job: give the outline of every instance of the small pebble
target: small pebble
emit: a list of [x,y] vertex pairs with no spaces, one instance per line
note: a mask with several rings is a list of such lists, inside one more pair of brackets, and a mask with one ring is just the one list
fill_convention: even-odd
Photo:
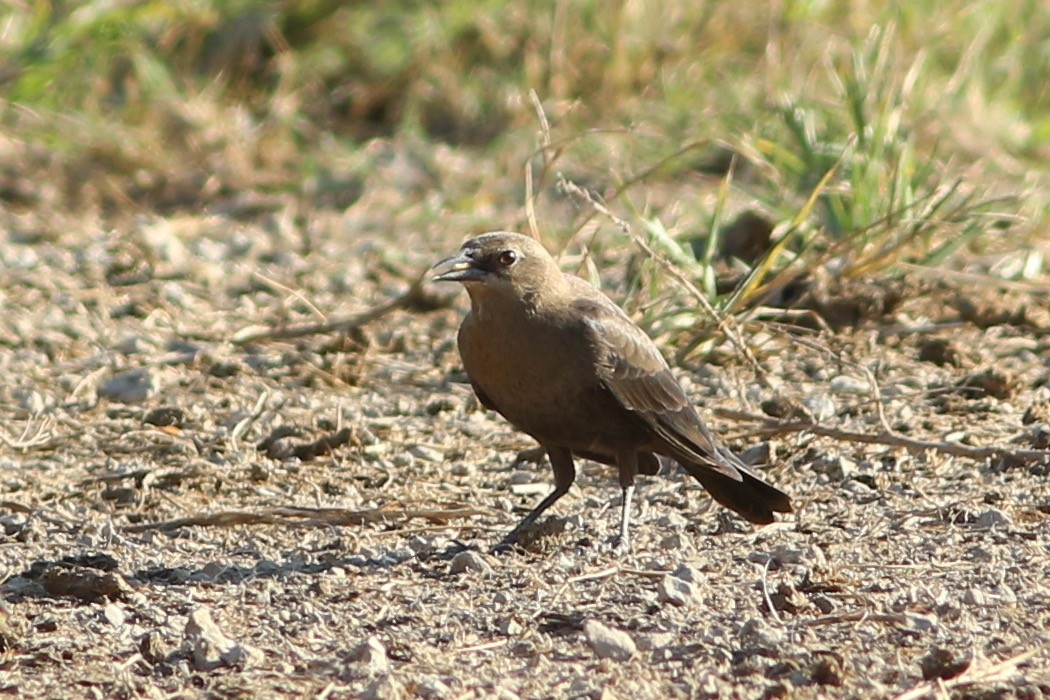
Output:
[[126,616],[122,609],[117,604],[109,603],[103,609],[103,615],[109,624],[118,629],[124,625],[126,620]]
[[981,529],[1001,528],[999,529],[1007,528],[1012,524],[1011,520],[1002,510],[991,508],[980,513],[974,521],[974,526]]
[[351,650],[349,658],[353,664],[354,671],[359,675],[373,677],[389,673],[390,669],[390,663],[385,647],[377,637],[370,636]]
[[842,481],[848,479],[857,474],[858,470],[858,465],[853,461],[840,455],[837,455],[815,460],[812,464],[812,470],[820,474],[824,474],[834,481]]
[[450,563],[450,574],[460,574],[467,571],[484,572],[491,572],[492,568],[490,565],[480,553],[473,551],[466,551],[456,554]]
[[752,618],[742,626],[740,634],[741,640],[747,645],[759,647],[765,649],[781,649],[786,642],[787,638],[783,631],[772,627],[760,618]]
[[97,390],[98,398],[126,404],[143,402],[156,390],[154,378],[148,369],[139,368],[116,374],[100,384]]
[[612,629],[595,620],[588,620],[584,625],[583,630],[591,647],[599,658],[607,658],[622,661],[630,659],[637,651],[636,645],[630,635],[623,631]]
[[840,393],[866,394],[871,391],[870,383],[860,378],[847,375],[839,375],[830,379],[829,386],[833,392]]
[[826,396],[808,397],[803,401],[803,405],[814,419],[818,421],[824,421],[834,417],[837,412],[837,408],[835,402],[830,398]]
[[816,595],[810,600],[820,612],[826,615],[831,613],[835,608],[834,600],[824,595]]
[[439,700],[454,696],[450,686],[438,678],[428,678],[421,681],[416,690],[419,697],[429,699]]
[[371,683],[363,692],[360,696],[363,700],[399,700],[402,698],[407,697],[404,686],[390,675],[383,675]]
[[675,570],[672,575],[689,583],[698,584],[702,583],[704,579],[703,575],[700,570],[688,564],[682,562]]
[[699,596],[696,588],[692,583],[672,575],[665,575],[660,581],[658,588],[658,599],[662,602],[682,606],[687,606],[696,602]]
[[502,621],[499,625],[499,629],[502,634],[509,636],[521,635],[523,628],[521,624],[512,618],[509,618]]
[[184,633],[187,640],[191,645],[194,667],[200,671],[209,671],[224,666],[238,666],[245,667],[259,663],[264,657],[261,651],[251,646],[238,643],[224,634],[213,620],[208,609],[199,606],[189,614]]
[[417,444],[409,447],[409,452],[415,457],[425,462],[440,463],[444,461],[445,456],[443,452],[437,449],[425,445]]

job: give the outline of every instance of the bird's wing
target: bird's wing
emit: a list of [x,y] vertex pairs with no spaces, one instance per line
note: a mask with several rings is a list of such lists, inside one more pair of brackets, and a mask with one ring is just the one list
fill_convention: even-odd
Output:
[[715,439],[699,417],[683,389],[671,372],[665,360],[648,335],[632,322],[619,307],[603,296],[589,295],[576,301],[577,310],[587,329],[589,340],[596,353],[598,375],[604,385],[627,410],[637,413],[668,446],[678,461],[700,463],[736,481],[742,480],[741,472],[749,471],[738,459]]

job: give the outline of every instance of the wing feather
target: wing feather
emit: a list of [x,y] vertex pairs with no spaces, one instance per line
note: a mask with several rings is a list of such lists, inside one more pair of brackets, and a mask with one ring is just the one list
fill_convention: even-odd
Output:
[[727,449],[716,441],[695,410],[661,354],[648,335],[632,322],[620,308],[607,299],[591,297],[577,302],[597,357],[598,375],[605,386],[625,408],[639,415],[663,441],[678,461],[699,463],[735,481],[743,480],[741,472],[749,473],[748,469]]

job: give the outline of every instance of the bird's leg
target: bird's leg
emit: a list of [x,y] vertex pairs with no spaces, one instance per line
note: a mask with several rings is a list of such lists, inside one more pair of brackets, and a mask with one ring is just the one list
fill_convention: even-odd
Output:
[[638,453],[632,450],[622,450],[617,453],[616,459],[619,475],[619,479],[622,490],[622,502],[619,534],[614,543],[614,549],[622,554],[630,551],[629,526],[634,489],[634,481],[638,471]]
[[575,466],[571,451],[563,448],[546,447],[555,478],[555,489],[521,520],[515,528],[495,547],[494,551],[498,553],[509,549],[518,542],[523,532],[527,530],[547,509],[568,492],[575,479]]

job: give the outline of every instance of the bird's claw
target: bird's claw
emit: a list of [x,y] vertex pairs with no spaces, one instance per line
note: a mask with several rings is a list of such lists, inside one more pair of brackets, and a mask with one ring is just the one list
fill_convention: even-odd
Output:
[[618,535],[614,537],[611,546],[611,553],[615,556],[619,557],[629,554],[631,550],[630,539]]
[[516,529],[507,535],[497,544],[492,548],[491,553],[494,555],[500,555],[505,554],[517,549],[521,549],[520,542],[522,531]]

